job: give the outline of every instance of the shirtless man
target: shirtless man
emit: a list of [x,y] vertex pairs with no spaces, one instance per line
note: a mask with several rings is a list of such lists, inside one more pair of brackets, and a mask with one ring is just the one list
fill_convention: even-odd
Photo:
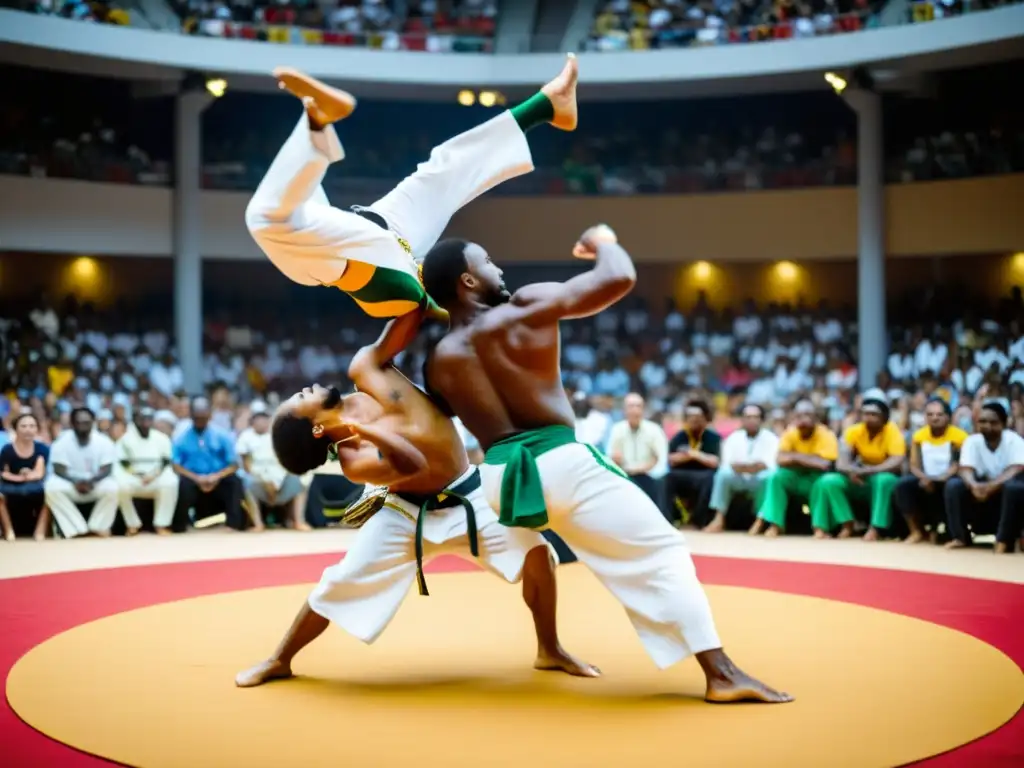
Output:
[[333,447],[346,477],[355,482],[390,488],[384,505],[364,524],[343,561],[327,569],[271,658],[236,676],[236,685],[249,688],[274,679],[290,677],[292,657],[324,631],[331,621],[364,642],[372,644],[395,615],[415,579],[422,594],[427,594],[421,563],[441,553],[473,554],[485,568],[513,584],[523,578],[523,597],[534,616],[538,645],[535,669],[563,671],[576,676],[596,677],[600,671],[568,655],[559,644],[556,626],[556,589],[551,551],[539,532],[503,527],[483,496],[478,469],[470,464],[453,422],[439,411],[422,392],[392,366],[391,360],[415,335],[422,319],[422,310],[392,320],[377,343],[361,350],[350,364],[349,375],[359,390],[343,397],[339,391],[314,385],[293,396],[278,409],[272,429],[273,446],[284,469],[299,476],[323,464]]
[[532,284],[510,296],[503,283],[501,271],[478,244],[450,240],[439,243],[426,257],[423,267],[424,288],[451,317],[451,331],[436,345],[426,366],[428,390],[449,405],[486,451],[481,473],[485,495],[505,526],[553,529],[624,606],[647,652],[662,669],[695,654],[706,676],[706,701],[724,703],[741,701],[788,702],[793,697],[770,688],[739,670],[722,649],[708,603],[681,533],[672,527],[649,498],[593,447],[575,441],[574,413],[563,388],[559,357],[559,320],[592,316],[616,302],[633,289],[636,273],[630,258],[606,226],[586,231],[574,249],[575,257],[597,260],[593,269],[564,283]]

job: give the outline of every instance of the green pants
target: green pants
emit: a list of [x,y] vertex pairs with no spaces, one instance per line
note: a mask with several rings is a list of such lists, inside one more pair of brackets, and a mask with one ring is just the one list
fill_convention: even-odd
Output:
[[821,472],[805,469],[778,468],[768,476],[763,491],[763,502],[757,516],[764,521],[781,528],[785,528],[787,508],[791,495],[807,500],[811,509],[812,525],[816,528],[827,528],[828,524],[827,514],[820,498],[820,481],[825,475]]
[[[870,500],[870,524],[872,528],[887,529],[891,522],[891,508],[893,491],[900,478],[890,473],[881,473],[868,476],[861,485],[852,483],[847,476],[834,472],[823,475],[819,482],[821,508],[827,516],[827,525],[821,526],[825,531],[854,520],[850,499]],[[812,511],[815,506],[812,502]]]

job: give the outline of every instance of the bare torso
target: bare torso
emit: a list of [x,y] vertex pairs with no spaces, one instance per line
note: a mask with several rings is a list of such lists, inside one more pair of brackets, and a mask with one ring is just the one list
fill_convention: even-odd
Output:
[[[537,328],[514,324],[489,338],[489,343],[475,347],[471,341],[475,327],[471,324],[452,329],[436,346],[426,371],[429,388],[445,400],[485,451],[499,438],[531,429],[558,424],[574,426],[575,416],[561,382],[559,328],[557,323]],[[487,314],[506,312],[506,307],[489,309]]]
[[[396,369],[390,368],[383,372],[392,388],[390,395],[392,408],[373,421],[373,425],[403,437],[424,454],[429,464],[427,470],[405,481],[390,484],[390,490],[417,493],[434,493],[446,487],[468,469],[469,463],[465,448],[451,419],[446,416],[414,385]],[[339,458],[344,468],[347,452],[377,449],[364,440],[360,447],[354,449],[343,443],[339,447]]]

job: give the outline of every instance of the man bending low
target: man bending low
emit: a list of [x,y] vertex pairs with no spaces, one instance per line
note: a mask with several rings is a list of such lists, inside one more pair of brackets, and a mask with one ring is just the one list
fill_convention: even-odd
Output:
[[523,579],[523,596],[534,617],[538,643],[537,670],[560,670],[572,675],[596,677],[600,671],[568,655],[559,644],[556,626],[556,590],[553,555],[539,532],[503,527],[484,497],[477,468],[471,465],[453,422],[391,364],[394,355],[408,344],[419,328],[423,312],[412,312],[391,322],[378,342],[359,351],[348,372],[359,391],[347,395],[315,385],[293,396],[278,409],[272,428],[273,444],[282,467],[299,476],[325,463],[333,446],[346,477],[357,483],[389,487],[385,503],[361,528],[351,549],[340,563],[327,569],[271,658],[238,675],[235,684],[245,688],[292,675],[291,659],[333,622],[367,644],[375,641],[397,612],[414,581],[418,581],[421,594],[427,594],[422,562],[442,553],[475,556],[484,567],[512,584]]

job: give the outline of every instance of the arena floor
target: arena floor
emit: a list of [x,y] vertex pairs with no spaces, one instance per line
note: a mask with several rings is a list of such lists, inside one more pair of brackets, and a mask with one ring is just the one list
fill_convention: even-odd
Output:
[[234,673],[269,654],[320,572],[351,541],[352,532],[238,534],[208,530],[183,537],[0,543],[0,665],[6,679],[6,701],[0,712],[3,764],[26,768],[94,768],[103,764],[205,768],[353,765],[368,768],[398,766],[599,766],[670,760],[692,766],[896,766],[920,761],[930,766],[1004,766],[1024,764],[1024,631],[1024,555],[996,557],[987,548],[955,553],[924,545],[688,534],[727,649],[742,666],[798,697],[794,705],[722,707],[703,703],[700,671],[692,661],[659,673],[646,657],[621,610],[582,566],[560,568],[560,625],[565,645],[605,671],[598,681],[532,671],[532,628],[518,591],[452,557],[431,564],[431,598],[411,595],[388,633],[370,648],[333,629],[296,660],[297,679],[243,691],[232,686]]

